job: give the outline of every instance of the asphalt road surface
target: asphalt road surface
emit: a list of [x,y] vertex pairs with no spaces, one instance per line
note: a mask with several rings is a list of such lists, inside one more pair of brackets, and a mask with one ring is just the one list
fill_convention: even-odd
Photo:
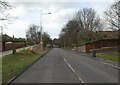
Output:
[[99,61],[95,60],[94,58],[90,58],[82,56],[73,52],[64,50],[59,48],[55,48],[53,49],[43,57],[39,60],[33,65],[23,73],[15,79],[12,83],[118,83],[118,69],[108,66],[104,64]]

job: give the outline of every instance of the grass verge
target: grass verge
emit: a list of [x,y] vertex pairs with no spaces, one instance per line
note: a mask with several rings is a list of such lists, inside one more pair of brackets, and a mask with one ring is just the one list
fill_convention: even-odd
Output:
[[15,54],[13,54],[7,55],[2,58],[2,83],[4,83],[8,81],[15,76],[22,72],[23,70],[36,61],[40,58],[41,58],[43,54],[44,54],[49,50],[41,52],[37,54],[35,54],[28,49],[26,50],[24,50],[19,52]]
[[119,57],[120,53],[116,51],[112,52],[107,52],[95,55],[98,57],[106,60],[108,60],[118,62],[120,62],[120,58]]
[[2,58],[0,56],[0,84],[2,84]]

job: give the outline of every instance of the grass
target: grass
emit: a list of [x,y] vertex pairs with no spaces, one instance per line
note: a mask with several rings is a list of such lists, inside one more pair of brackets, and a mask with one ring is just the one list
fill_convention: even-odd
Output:
[[2,84],[2,58],[0,56],[0,84]]
[[120,55],[120,53],[116,51],[112,52],[105,52],[101,54],[97,54],[97,57],[107,60],[118,62],[120,62],[120,57],[119,59],[120,56],[117,55]]
[[40,57],[48,51],[46,51],[36,54],[32,53],[29,49],[26,50],[24,50],[19,52],[15,54],[13,54],[7,55],[2,58],[2,83],[4,83],[11,79],[12,78],[17,75],[21,72],[27,67],[40,58],[42,58]]

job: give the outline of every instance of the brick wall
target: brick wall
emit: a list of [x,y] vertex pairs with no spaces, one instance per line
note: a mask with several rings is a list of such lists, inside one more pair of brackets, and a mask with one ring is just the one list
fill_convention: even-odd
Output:
[[[110,39],[112,40],[108,39],[110,40],[102,40],[95,42],[85,44],[85,47],[84,45],[85,48],[84,47],[85,51],[86,53],[91,52],[92,49],[96,49],[104,47],[109,47],[120,46],[120,41],[119,43],[118,39]],[[83,48],[82,47],[82,49],[83,49]]]
[[85,51],[86,53],[91,52],[92,49],[97,49],[103,47],[99,44],[92,43],[90,44],[86,44],[85,47]]

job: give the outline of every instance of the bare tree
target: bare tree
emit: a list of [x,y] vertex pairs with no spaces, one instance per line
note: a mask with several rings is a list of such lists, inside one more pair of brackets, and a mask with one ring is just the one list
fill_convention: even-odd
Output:
[[81,32],[94,31],[95,31],[101,28],[100,20],[99,16],[96,16],[96,13],[94,9],[90,8],[85,8],[83,9],[78,11],[77,15],[76,13],[76,18],[79,22],[79,24]]
[[59,36],[60,38],[60,43],[63,47],[63,44],[68,43],[65,45],[72,46],[72,44],[76,44],[76,38],[77,38],[76,34],[77,30],[79,27],[79,25],[78,20],[77,22],[74,18],[73,20],[68,21],[64,27],[63,28]]
[[6,2],[0,1],[0,21],[11,21],[10,14],[5,12],[8,10],[13,8],[12,7],[9,2]]
[[42,36],[43,36],[43,42],[45,47],[46,45],[47,44],[51,44],[52,43],[52,39],[51,39],[49,34],[46,32],[44,32]]
[[[31,24],[28,29],[26,33],[26,37],[29,41],[30,42],[33,44],[37,44],[40,43],[40,39],[41,33],[39,29],[39,26],[32,24]],[[49,43],[51,43],[51,39],[48,33],[44,32],[42,35],[43,40],[44,44],[45,45]]]
[[99,16],[97,16],[95,10],[91,8],[85,8],[80,10],[76,13],[76,14],[74,19],[68,21],[64,27],[63,27],[61,32],[59,36],[60,38],[59,37],[60,41],[60,44],[63,46],[65,44],[69,46],[75,46],[76,44],[76,48],[78,44],[81,43],[92,40],[97,39],[96,36],[96,31],[102,30],[102,26],[103,26],[102,24]]
[[116,2],[112,5],[111,6],[108,10],[105,11],[105,13],[107,20],[109,24],[109,28],[113,30],[117,30],[120,29],[120,1]]
[[3,13],[4,13],[6,9],[8,9],[12,8],[12,7],[9,2],[6,2],[0,1],[0,12]]
[[18,18],[16,17],[11,16],[8,12],[8,10],[12,9],[14,7],[8,2],[2,1],[0,0],[0,25],[1,33],[5,27],[6,29],[7,27],[7,25],[12,23],[13,21],[14,20]]
[[101,30],[103,25],[102,24],[99,16],[96,15],[96,11],[94,9],[90,8],[86,8],[79,10],[76,15],[76,19],[79,23],[79,36],[81,37],[78,37],[86,41],[87,40],[91,40],[96,39],[96,35],[95,37],[96,33],[96,31],[97,31]]
[[27,32],[26,33],[26,37],[31,40],[32,44],[33,42],[34,44],[39,42],[39,30],[38,32],[39,26],[33,24],[31,25],[30,25]]

